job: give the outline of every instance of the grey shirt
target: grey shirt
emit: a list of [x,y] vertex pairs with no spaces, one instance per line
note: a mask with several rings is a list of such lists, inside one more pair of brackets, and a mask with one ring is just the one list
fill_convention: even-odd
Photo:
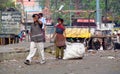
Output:
[[41,23],[41,25],[38,23],[33,23],[31,26],[31,41],[36,42],[44,42],[44,36],[42,27],[43,25]]

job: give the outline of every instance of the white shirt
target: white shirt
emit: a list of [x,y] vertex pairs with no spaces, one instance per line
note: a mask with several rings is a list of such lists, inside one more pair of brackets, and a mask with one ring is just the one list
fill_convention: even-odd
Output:
[[42,29],[46,28],[45,27],[46,21],[47,20],[43,17],[38,20],[41,21],[43,24]]

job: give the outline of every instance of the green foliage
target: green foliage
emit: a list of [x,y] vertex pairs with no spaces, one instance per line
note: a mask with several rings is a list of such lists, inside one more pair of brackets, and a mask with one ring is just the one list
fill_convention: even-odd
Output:
[[[56,12],[58,13],[54,12],[59,9],[60,5],[64,5],[63,11],[64,10],[70,10],[68,9],[73,10],[75,9],[74,3],[77,1],[80,3],[78,3],[79,9],[77,10],[96,10],[96,0],[78,0],[80,1],[76,0],[71,0],[71,4],[70,5],[70,0],[50,0],[51,2],[50,8],[51,8],[52,13],[53,13],[52,17],[55,21],[57,18],[57,17],[61,17],[65,19],[66,20],[65,23],[69,24],[70,15],[68,12],[67,14],[63,13],[60,13]],[[107,13],[108,17],[109,17],[114,21],[120,21],[120,18],[117,17],[120,17],[120,7],[119,3],[120,5],[120,0],[107,0],[108,4],[107,7],[108,11],[107,9]],[[106,11],[105,6],[106,8],[105,2],[106,0],[99,0],[100,2],[100,8],[102,12],[102,16],[105,16]],[[87,13],[81,13],[78,15],[77,16],[84,18],[88,18],[89,14]],[[92,18],[96,17],[95,16],[94,13],[91,17]],[[44,4],[44,2],[46,0],[42,0],[43,2],[40,4]],[[74,15],[77,13],[72,13]]]
[[112,14],[115,22],[116,20],[119,25],[120,23],[120,7],[119,3],[120,5],[120,0],[110,0],[109,3],[109,11],[113,13]]
[[13,7],[14,9],[15,5],[15,4],[13,0],[0,0],[0,9],[3,9]]

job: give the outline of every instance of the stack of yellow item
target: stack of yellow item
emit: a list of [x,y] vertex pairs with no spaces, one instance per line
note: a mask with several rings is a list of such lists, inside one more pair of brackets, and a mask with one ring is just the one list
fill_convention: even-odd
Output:
[[66,28],[65,33],[66,38],[67,37],[76,38],[90,38],[91,37],[91,33],[90,33],[88,28]]

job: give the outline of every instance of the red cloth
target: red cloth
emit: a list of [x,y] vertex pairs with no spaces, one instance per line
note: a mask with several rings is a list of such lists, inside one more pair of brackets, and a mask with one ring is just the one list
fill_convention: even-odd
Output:
[[58,25],[54,27],[61,28],[59,29],[65,30],[65,28],[62,24],[58,24]]
[[57,34],[55,38],[55,45],[58,46],[65,46],[65,38],[63,34]]

